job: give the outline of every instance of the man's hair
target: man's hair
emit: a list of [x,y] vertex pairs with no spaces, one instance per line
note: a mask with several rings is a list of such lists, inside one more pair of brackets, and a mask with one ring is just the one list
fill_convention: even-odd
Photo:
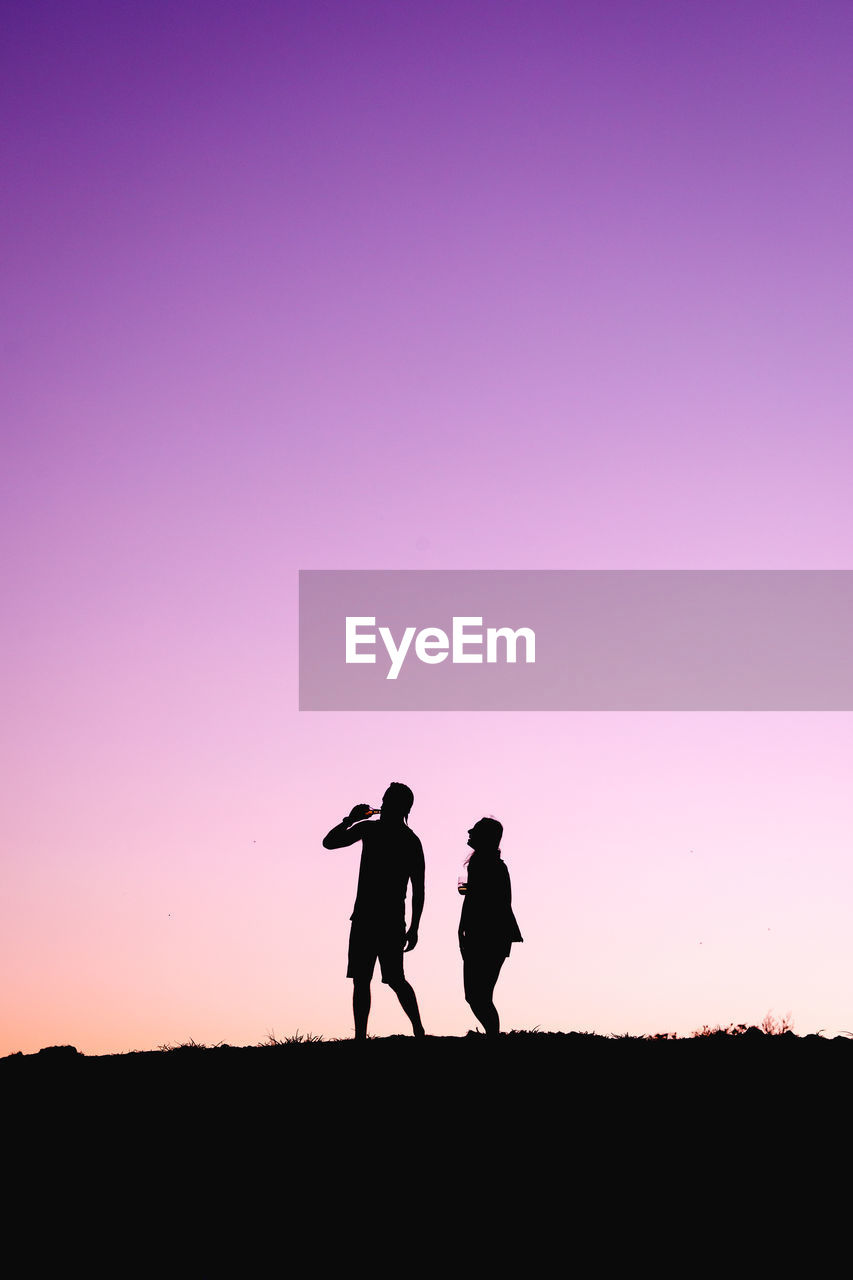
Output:
[[404,784],[397,782],[392,782],[387,789],[383,797],[383,808],[387,808],[395,812],[399,812],[403,818],[407,818],[414,802],[414,796],[412,790]]

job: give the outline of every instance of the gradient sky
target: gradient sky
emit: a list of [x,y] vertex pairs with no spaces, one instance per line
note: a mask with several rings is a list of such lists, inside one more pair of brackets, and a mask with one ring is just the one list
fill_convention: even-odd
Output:
[[[504,1027],[643,1033],[792,1013],[796,1031],[853,1031],[850,714],[314,714],[297,712],[297,571],[301,568],[851,568],[853,224],[853,7],[844,0],[694,5],[672,2],[249,2],[7,0],[0,7],[3,264],[0,511],[3,587],[0,1053],[66,1042],[92,1054],[187,1041],[253,1043],[273,1034],[351,1035],[351,985],[344,977],[358,851],[324,852],[321,838],[355,802],[377,803],[392,778],[410,784],[427,860],[427,902],[418,949],[406,961],[429,1032],[460,1035],[475,1023],[462,998],[456,885],[469,825],[486,812],[500,817],[524,944],[515,948],[497,989]],[[375,989],[371,1032],[409,1030],[392,994]]]

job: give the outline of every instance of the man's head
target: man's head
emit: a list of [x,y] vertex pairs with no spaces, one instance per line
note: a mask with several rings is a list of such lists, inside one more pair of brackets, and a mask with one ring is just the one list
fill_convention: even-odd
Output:
[[397,782],[392,782],[387,789],[382,800],[382,816],[399,818],[406,821],[414,801],[414,795],[410,788],[404,784]]
[[468,831],[468,843],[474,850],[499,850],[503,832],[503,828],[501,823],[493,817],[483,817]]

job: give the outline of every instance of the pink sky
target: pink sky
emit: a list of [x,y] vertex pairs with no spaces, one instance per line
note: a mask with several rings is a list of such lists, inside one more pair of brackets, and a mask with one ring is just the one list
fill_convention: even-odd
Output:
[[[797,1030],[853,1030],[848,974],[853,970],[849,714],[300,714],[297,710],[297,575],[299,568],[851,568],[851,80],[853,13],[847,3],[749,3],[729,9],[664,3],[211,4],[46,3],[7,13],[0,95],[6,119],[2,336],[3,757],[0,1053],[67,1041],[92,1054],[183,1041],[254,1043],[270,1033],[352,1034],[346,946],[358,853],[323,851],[321,837],[357,801],[376,803],[392,778],[410,784],[427,861],[427,904],[418,948],[406,962],[429,1032],[459,1035],[475,1024],[462,998],[456,883],[469,825],[485,812],[501,818],[522,934],[496,992],[504,1027],[646,1032],[792,1013]],[[408,1030],[392,995],[375,990],[371,1032]]]

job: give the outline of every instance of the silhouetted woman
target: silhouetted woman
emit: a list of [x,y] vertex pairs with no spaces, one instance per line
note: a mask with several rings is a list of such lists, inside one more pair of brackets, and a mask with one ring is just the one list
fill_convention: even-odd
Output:
[[467,862],[468,873],[467,884],[459,889],[465,894],[458,932],[460,950],[462,955],[465,999],[489,1036],[498,1036],[500,1029],[499,1016],[493,1001],[493,994],[502,965],[510,953],[512,943],[523,941],[511,904],[511,888],[509,872],[500,855],[500,844],[503,832],[502,824],[493,818],[481,818],[468,832],[468,843],[473,851]]

